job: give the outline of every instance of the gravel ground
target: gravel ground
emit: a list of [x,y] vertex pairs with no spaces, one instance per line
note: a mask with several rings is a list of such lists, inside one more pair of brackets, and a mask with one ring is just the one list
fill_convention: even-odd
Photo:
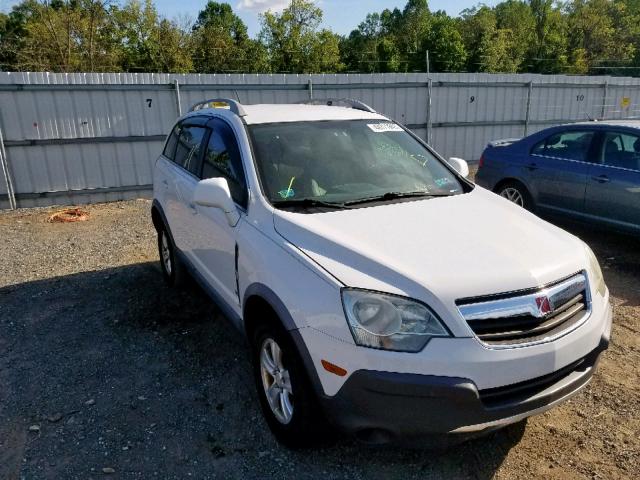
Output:
[[472,478],[640,478],[640,288],[640,241],[579,226],[563,225],[592,245],[603,266],[615,310],[613,342],[589,388],[573,400],[549,412],[493,434],[444,451],[366,447],[349,440],[338,440],[335,445],[314,451],[290,452],[275,443],[261,418],[244,342],[196,285],[176,294],[163,285],[157,261],[155,235],[149,219],[150,202],[140,200],[87,207],[91,215],[87,223],[53,224],[45,222],[52,209],[35,209],[0,213],[0,428],[0,479],[149,478],[347,478],[351,479]]

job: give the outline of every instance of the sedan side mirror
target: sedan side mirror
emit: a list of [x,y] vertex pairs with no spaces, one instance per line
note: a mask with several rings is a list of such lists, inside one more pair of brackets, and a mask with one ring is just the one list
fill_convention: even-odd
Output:
[[199,181],[196,186],[193,197],[193,203],[201,206],[208,207],[218,208],[222,210],[227,218],[229,225],[233,227],[239,222],[240,215],[231,196],[226,178],[217,177]]
[[468,163],[464,160],[460,158],[454,157],[449,158],[449,164],[462,176],[466,178],[469,174],[469,168]]

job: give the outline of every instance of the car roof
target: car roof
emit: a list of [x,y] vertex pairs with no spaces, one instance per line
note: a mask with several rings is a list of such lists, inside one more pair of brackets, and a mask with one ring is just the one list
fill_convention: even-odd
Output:
[[640,120],[628,119],[623,119],[619,120],[608,120],[586,121],[569,124],[567,125],[578,125],[601,126],[609,126],[624,127],[640,129]]
[[[242,107],[246,115],[243,116],[244,121],[250,125],[270,123],[309,121],[344,120],[385,120],[385,116],[350,107],[317,105],[295,104],[255,104],[249,105],[243,104]],[[212,115],[221,110],[216,108],[204,108],[186,115]]]

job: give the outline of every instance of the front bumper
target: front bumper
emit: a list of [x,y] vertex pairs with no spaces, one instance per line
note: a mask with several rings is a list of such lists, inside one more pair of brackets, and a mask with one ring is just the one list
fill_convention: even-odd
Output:
[[339,429],[368,443],[409,442],[434,435],[451,434],[467,438],[505,426],[546,410],[564,401],[577,393],[588,384],[594,372],[601,353],[608,348],[609,336],[603,336],[597,348],[579,360],[557,371],[545,376],[503,387],[479,390],[474,382],[465,378],[360,370],[353,373],[334,397],[322,396],[322,401],[327,417]]

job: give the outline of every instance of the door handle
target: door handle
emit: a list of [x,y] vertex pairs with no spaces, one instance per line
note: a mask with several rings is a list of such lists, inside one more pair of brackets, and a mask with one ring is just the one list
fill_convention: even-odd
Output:
[[169,184],[167,180],[162,180],[162,184],[166,187],[168,188],[169,186]]
[[537,170],[538,168],[537,164],[535,163],[530,163],[525,167],[531,171]]
[[606,175],[602,175],[598,176],[594,176],[591,178],[599,183],[605,183],[610,182],[610,178]]
[[190,202],[188,205],[191,210],[193,214],[198,214],[196,206],[194,203]]

